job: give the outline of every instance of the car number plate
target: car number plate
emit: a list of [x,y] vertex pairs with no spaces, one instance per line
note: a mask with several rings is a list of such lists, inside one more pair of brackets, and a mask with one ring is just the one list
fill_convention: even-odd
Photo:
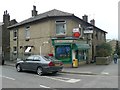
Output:
[[60,66],[60,64],[55,64],[55,66]]

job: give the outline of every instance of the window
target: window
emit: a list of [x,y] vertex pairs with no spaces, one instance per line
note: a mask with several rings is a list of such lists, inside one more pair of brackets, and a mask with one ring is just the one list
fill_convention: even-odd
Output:
[[31,46],[25,46],[25,53],[30,53],[31,51]]
[[57,46],[56,49],[56,58],[59,59],[66,60],[70,58],[70,46],[68,45],[63,45],[61,46]]
[[25,38],[26,40],[30,39],[30,26],[26,26],[28,27],[25,27]]
[[102,39],[105,40],[105,35],[106,34],[102,33]]
[[30,61],[32,61],[34,58],[34,56],[30,56],[25,60]]
[[40,57],[36,56],[34,57],[34,61],[40,61],[41,60]]
[[15,45],[13,48],[13,53],[16,54],[17,52],[17,47]]
[[66,33],[66,21],[56,21],[56,35],[65,35]]
[[13,30],[13,39],[16,40],[17,38],[17,30]]

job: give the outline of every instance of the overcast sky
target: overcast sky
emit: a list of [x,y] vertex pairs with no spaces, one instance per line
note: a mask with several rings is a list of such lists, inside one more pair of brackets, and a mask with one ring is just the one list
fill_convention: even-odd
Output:
[[5,10],[7,10],[10,15],[11,20],[14,19],[15,19],[19,22],[24,20],[30,17],[31,17],[31,10],[33,9],[33,5],[37,5],[36,6],[38,13],[38,14],[54,9],[56,9],[71,13],[72,13],[77,16],[81,18],[84,14],[88,15],[88,20],[95,19],[95,25],[99,28],[108,32],[107,37],[107,39],[118,39],[118,4],[119,0],[1,0],[0,3],[0,22],[4,21],[3,20],[3,15]]

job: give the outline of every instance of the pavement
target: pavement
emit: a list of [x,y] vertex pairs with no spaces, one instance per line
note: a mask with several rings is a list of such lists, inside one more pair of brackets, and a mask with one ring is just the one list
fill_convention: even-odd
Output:
[[[114,72],[114,69],[118,69],[118,64],[114,64],[113,60],[110,64],[106,65],[97,65],[94,63],[90,64],[86,64],[80,65],[76,68],[70,67],[64,67],[61,73],[75,74],[88,75],[118,75],[118,72]],[[5,64],[5,65],[14,66],[15,66],[15,62],[6,61]],[[120,60],[120,59],[118,60],[119,62]]]

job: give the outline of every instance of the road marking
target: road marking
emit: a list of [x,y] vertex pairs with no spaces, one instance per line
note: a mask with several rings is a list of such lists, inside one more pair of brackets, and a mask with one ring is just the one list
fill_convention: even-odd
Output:
[[40,85],[40,87],[45,88],[49,88],[51,87],[43,86],[45,85]]
[[1,77],[6,78],[11,80],[15,80],[15,79],[10,77],[4,76],[0,76]]
[[74,83],[81,81],[78,79],[71,79],[65,82]]
[[73,79],[69,78],[57,77],[53,77],[43,76],[43,77],[55,80],[61,81],[69,83],[75,83],[80,81],[82,79]]
[[109,75],[109,73],[107,72],[102,72],[101,74],[105,75]]

